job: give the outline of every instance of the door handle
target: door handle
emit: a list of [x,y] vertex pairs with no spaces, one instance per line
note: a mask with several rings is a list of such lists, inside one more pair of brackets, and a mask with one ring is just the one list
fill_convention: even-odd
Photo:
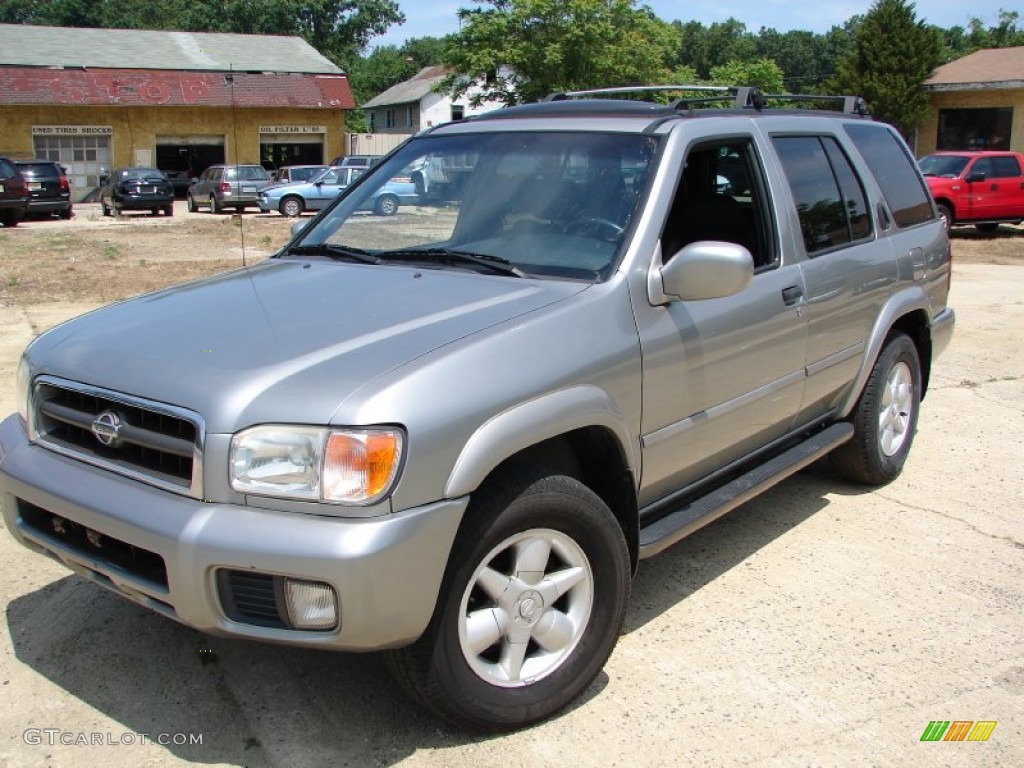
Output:
[[790,286],[782,290],[782,297],[786,306],[792,306],[800,302],[803,296],[803,289],[799,286]]

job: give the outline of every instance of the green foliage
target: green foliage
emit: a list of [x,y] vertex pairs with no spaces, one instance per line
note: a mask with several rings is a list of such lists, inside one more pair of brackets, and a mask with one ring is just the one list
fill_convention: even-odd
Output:
[[638,8],[635,0],[475,0],[480,7],[460,10],[461,32],[451,38],[442,62],[456,73],[442,86],[454,96],[462,95],[475,85],[483,89],[470,97],[475,104],[487,98],[509,104],[535,101],[552,92],[638,83],[665,82],[670,75],[670,66],[677,43],[672,27],[656,18],[647,7]]
[[873,115],[894,125],[907,138],[923,117],[928,107],[928,97],[921,86],[940,63],[942,54],[941,39],[935,29],[917,20],[913,4],[903,0],[876,0],[855,30],[852,49],[839,60],[837,74],[829,86],[836,92],[862,95],[866,99]]
[[766,58],[744,61],[734,60],[713,68],[710,72],[712,85],[739,85],[759,87],[764,93],[780,93],[784,91],[783,74],[782,70],[773,60]]

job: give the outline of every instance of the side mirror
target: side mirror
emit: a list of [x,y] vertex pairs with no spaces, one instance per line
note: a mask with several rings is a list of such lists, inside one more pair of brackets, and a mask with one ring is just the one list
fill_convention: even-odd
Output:
[[309,223],[308,220],[297,220],[291,224],[290,230],[291,232],[291,236],[294,237],[300,233],[307,225]]
[[981,171],[973,171],[964,178],[967,183],[983,182],[986,180],[986,176],[985,172]]
[[189,180],[191,184],[195,184],[199,182],[199,178],[197,177],[193,177]]
[[686,246],[675,254],[659,269],[653,269],[649,287],[649,292],[652,303],[661,304],[677,301],[695,301],[732,296],[744,290],[753,279],[754,268],[752,255],[745,247],[732,243],[716,241],[700,241]]
[[102,186],[108,183],[110,178],[109,174],[103,173],[99,176],[99,184]]

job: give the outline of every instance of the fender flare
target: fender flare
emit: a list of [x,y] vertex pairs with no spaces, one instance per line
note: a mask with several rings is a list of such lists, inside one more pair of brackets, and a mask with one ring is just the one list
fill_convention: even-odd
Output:
[[477,429],[466,442],[453,467],[445,486],[444,498],[457,498],[473,492],[497,466],[518,452],[549,439],[586,427],[601,427],[611,432],[619,444],[628,469],[636,478],[639,455],[638,447],[631,438],[621,411],[605,391],[593,385],[581,385],[547,394],[514,406],[490,418]]
[[[930,302],[926,293],[922,287],[915,285],[906,288],[892,295],[881,309],[873,327],[867,342],[860,369],[848,394],[839,411],[840,418],[846,418],[853,410],[867,382],[875,363],[890,332],[900,318],[917,311],[924,312],[927,317],[931,318]],[[922,360],[922,367],[929,365],[929,361]]]

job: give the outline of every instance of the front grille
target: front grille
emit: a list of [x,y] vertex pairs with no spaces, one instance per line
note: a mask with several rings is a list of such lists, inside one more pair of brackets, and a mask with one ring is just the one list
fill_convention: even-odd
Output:
[[199,495],[198,475],[202,433],[198,417],[191,417],[180,409],[91,388],[74,386],[45,380],[36,385],[34,393],[35,431],[41,441],[79,458],[167,487]]
[[283,592],[283,578],[269,574],[227,569],[220,569],[217,574],[218,589],[221,604],[227,617],[236,622],[274,628],[289,628],[285,614]]
[[54,514],[20,499],[18,503],[18,514],[25,527],[35,532],[44,538],[58,542],[64,549],[107,564],[166,590],[169,586],[164,558],[155,553],[86,528],[80,524]]

